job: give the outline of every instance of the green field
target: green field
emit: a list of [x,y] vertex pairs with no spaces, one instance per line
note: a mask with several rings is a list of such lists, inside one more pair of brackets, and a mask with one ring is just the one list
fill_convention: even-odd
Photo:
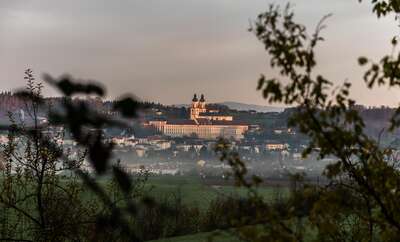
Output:
[[[227,196],[231,195],[238,196],[246,196],[248,192],[245,188],[238,188],[234,186],[228,185],[211,184],[198,177],[186,176],[160,176],[158,177],[150,177],[148,183],[147,188],[150,189],[149,195],[155,198],[156,200],[175,195],[180,195],[184,203],[190,205],[196,205],[202,208],[207,208],[210,202],[220,196]],[[269,187],[265,186],[258,189],[259,194],[267,200],[274,199],[279,192],[282,197],[288,196],[288,188],[284,187]]]
[[[182,203],[191,207],[197,207],[202,211],[206,211],[212,201],[222,196],[238,196],[245,197],[249,192],[244,188],[238,188],[232,185],[227,185],[228,183],[222,180],[216,180],[212,181],[202,179],[196,176],[151,176],[146,183],[144,191],[149,196],[160,201],[177,197],[182,199]],[[208,232],[169,238],[160,239],[155,241],[160,242],[206,242],[211,238],[215,241],[226,242],[230,241],[235,242],[239,242],[239,240],[230,234],[222,231],[218,233],[212,232]],[[263,186],[258,189],[259,194],[267,200],[274,199],[279,195],[285,198],[289,193],[289,189],[286,187]],[[83,197],[83,200],[90,200],[95,199],[95,195],[87,188],[87,192],[82,193]],[[102,187],[109,189],[110,178],[104,177],[98,180]],[[67,183],[69,179],[63,178],[61,180],[61,184]]]
[[[227,196],[231,195],[238,196],[247,196],[247,190],[243,188],[239,188],[229,185],[218,185],[210,183],[197,177],[183,176],[160,176],[158,177],[151,177],[148,182],[147,188],[150,189],[149,195],[150,195],[156,199],[162,199],[169,196],[173,196],[173,194],[179,194],[184,204],[198,206],[202,209],[206,209],[211,201],[219,196]],[[161,242],[207,242],[212,237],[211,241],[224,242],[238,242],[241,240],[226,232],[209,232],[207,233],[201,233],[190,235],[163,239],[154,241]],[[271,187],[265,186],[258,189],[259,194],[267,200],[272,200],[279,194],[284,197],[288,196],[289,190],[287,187]]]
[[200,233],[192,235],[183,236],[170,238],[167,238],[159,240],[151,241],[154,242],[206,242],[210,241],[217,242],[241,242],[240,240],[232,235],[225,232],[211,232],[207,233]]

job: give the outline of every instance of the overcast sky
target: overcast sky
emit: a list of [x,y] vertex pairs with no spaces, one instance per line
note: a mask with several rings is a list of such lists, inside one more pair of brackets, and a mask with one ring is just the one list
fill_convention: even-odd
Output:
[[[258,104],[267,104],[256,90],[257,78],[263,73],[270,77],[275,76],[268,65],[268,58],[261,45],[252,34],[247,31],[249,20],[267,8],[272,1],[261,0],[64,0],[0,0],[0,90],[11,90],[24,85],[23,74],[25,68],[32,68],[39,77],[43,72],[56,76],[67,73],[76,77],[95,79],[105,84],[111,98],[124,93],[133,93],[140,98],[169,104],[189,102],[193,93],[204,93],[209,101],[235,101]],[[331,12],[333,16],[327,21],[328,27],[323,33],[327,40],[318,48],[319,72],[341,84],[345,79],[352,80],[354,97],[364,105],[395,105],[399,103],[400,92],[385,88],[372,92],[366,89],[362,79],[362,70],[357,64],[357,56],[365,55],[375,59],[391,51],[389,43],[392,36],[399,33],[394,17],[378,20],[372,15],[369,0],[360,5],[357,0],[296,0],[293,7],[296,12],[296,18],[312,30],[321,17]],[[56,95],[55,91],[48,87],[46,95]]]

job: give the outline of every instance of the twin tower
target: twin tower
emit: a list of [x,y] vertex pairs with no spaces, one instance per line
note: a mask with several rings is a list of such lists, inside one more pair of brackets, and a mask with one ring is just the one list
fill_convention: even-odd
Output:
[[192,104],[190,108],[190,119],[195,120],[200,117],[200,113],[204,113],[207,111],[206,108],[206,102],[203,94],[201,94],[200,100],[198,99],[196,94],[194,94],[194,96],[192,100]]

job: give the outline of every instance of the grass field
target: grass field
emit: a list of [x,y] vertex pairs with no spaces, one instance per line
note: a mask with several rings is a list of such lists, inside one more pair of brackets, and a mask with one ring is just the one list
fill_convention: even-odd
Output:
[[[220,196],[241,196],[245,197],[247,194],[247,190],[243,188],[239,188],[228,184],[222,180],[205,180],[195,176],[151,176],[144,187],[148,195],[156,200],[160,200],[176,196],[180,197],[184,204],[197,207],[204,211],[208,208],[210,202]],[[230,234],[225,232],[220,232],[216,234],[212,232],[205,233],[200,233],[196,234],[156,240],[158,242],[205,242],[212,238],[212,241],[223,242],[239,242],[239,240]],[[288,187],[268,186],[263,186],[258,189],[259,194],[267,200],[274,199],[279,194],[283,197],[287,196],[289,192]],[[108,186],[110,179],[105,177],[99,180],[100,184],[105,188]],[[83,199],[92,199],[94,195],[88,188],[87,192],[83,193]],[[61,179],[62,184],[66,183],[69,179]]]
[[206,233],[199,233],[197,234],[184,236],[169,238],[159,240],[155,240],[151,242],[206,242],[210,241],[217,242],[241,242],[239,239],[232,235],[225,232],[210,232]]
[[[244,188],[239,188],[229,184],[221,179],[215,179],[211,180],[203,179],[197,176],[166,176],[150,176],[146,184],[145,189],[148,195],[156,200],[160,200],[177,196],[181,198],[183,203],[187,205],[198,207],[203,211],[207,209],[211,201],[220,196],[240,196],[245,197],[249,192]],[[206,242],[210,241],[219,242],[241,242],[238,238],[229,233],[222,231],[216,232],[206,232],[189,235],[161,239],[152,241],[153,242]],[[270,185],[272,186],[261,186],[258,190],[259,194],[266,200],[272,200],[278,196],[287,197],[289,193],[289,188],[286,186]],[[106,184],[107,179],[104,180]]]
[[[210,202],[219,196],[227,196],[229,195],[246,196],[248,191],[244,188],[239,188],[229,185],[211,184],[198,177],[190,176],[161,176],[159,177],[151,177],[148,182],[147,186],[150,190],[149,194],[156,199],[161,199],[167,196],[170,196],[174,194],[180,195],[184,203],[190,205],[196,205],[202,208],[207,208]],[[281,187],[263,186],[258,189],[259,194],[267,200],[273,199],[279,194],[284,197],[288,195],[288,187]]]
[[[243,188],[239,188],[229,185],[214,184],[206,181],[198,177],[182,176],[161,176],[159,177],[151,177],[148,182],[148,188],[151,188],[150,195],[157,199],[157,198],[161,199],[172,194],[180,194],[183,202],[189,205],[193,205],[198,206],[202,209],[206,209],[211,201],[219,196],[226,196],[230,195],[243,196],[247,196],[247,190]],[[226,232],[221,231],[216,233],[217,232],[200,233],[191,235],[169,238],[152,241],[155,242],[205,242],[209,241],[222,242],[240,242],[240,240],[234,236]],[[288,196],[288,187],[265,186],[258,189],[259,194],[267,200],[274,199],[279,192],[283,197]]]

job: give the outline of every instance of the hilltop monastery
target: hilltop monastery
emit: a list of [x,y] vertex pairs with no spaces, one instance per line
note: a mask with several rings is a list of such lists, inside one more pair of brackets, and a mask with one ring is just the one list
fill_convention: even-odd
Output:
[[243,134],[248,130],[248,125],[234,121],[232,116],[229,116],[220,114],[218,110],[207,110],[206,103],[204,96],[202,94],[199,101],[196,94],[194,95],[190,109],[190,115],[189,119],[177,120],[153,120],[148,122],[148,124],[156,128],[160,132],[165,135],[173,137],[177,137],[190,136],[194,135],[203,139],[215,139],[219,137],[228,138],[232,138],[237,140],[243,138]]

